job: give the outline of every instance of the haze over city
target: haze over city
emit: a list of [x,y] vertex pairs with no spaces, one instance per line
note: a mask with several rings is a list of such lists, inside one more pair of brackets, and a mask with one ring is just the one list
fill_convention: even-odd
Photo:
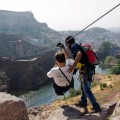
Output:
[[[0,0],[0,10],[20,11],[31,11],[34,15],[34,16],[37,20],[38,21],[43,23],[47,23],[48,26],[53,29],[56,30],[60,31],[61,30],[78,30],[82,29],[108,11],[115,6],[120,3],[120,0],[99,0],[101,1],[95,0],[52,0],[33,0],[35,1],[29,0],[22,0],[18,1],[14,0],[7,1],[9,0]],[[120,26],[120,6],[103,18],[93,25],[90,27],[94,27],[113,28],[119,28]]]

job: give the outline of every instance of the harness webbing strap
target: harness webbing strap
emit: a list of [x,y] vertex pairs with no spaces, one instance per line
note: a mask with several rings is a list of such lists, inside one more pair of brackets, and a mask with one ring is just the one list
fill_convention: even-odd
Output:
[[70,84],[71,86],[71,82],[69,80],[60,68],[59,69],[64,76]]

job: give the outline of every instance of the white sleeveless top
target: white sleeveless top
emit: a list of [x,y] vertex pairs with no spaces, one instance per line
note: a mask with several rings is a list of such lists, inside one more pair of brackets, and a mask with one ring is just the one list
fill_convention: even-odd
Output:
[[72,65],[74,62],[74,60],[70,59],[66,59],[66,66],[64,67],[60,67],[60,68],[63,72],[65,75],[65,76],[63,75],[59,69],[59,67],[55,67],[50,70],[47,74],[47,75],[49,78],[53,78],[55,82],[58,86],[65,86],[70,84],[65,77],[66,76],[67,77],[70,82],[72,79],[73,72],[70,72],[70,73],[66,71],[69,69],[70,65]]

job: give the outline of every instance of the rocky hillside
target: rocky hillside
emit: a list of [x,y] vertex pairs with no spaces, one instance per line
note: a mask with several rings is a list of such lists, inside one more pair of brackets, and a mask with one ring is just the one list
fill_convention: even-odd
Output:
[[[25,47],[23,48],[29,48],[22,51],[23,47],[19,47],[23,45],[20,44],[18,48],[19,48],[19,50],[13,49],[14,44],[19,44],[12,41],[14,41],[23,40],[35,45],[36,46],[46,46],[50,48],[55,47],[58,41],[65,40],[66,36],[71,35],[73,35],[73,36],[80,31],[56,31],[48,27],[46,23],[41,23],[36,20],[33,13],[29,12],[30,11],[22,12],[18,12],[10,11],[0,10],[0,54],[1,56],[6,55],[12,57],[17,55],[18,56],[22,56],[35,53],[40,50],[38,49],[36,50],[35,48],[27,47],[28,45]],[[91,28],[87,30],[86,30],[77,36],[76,35],[76,40],[83,43],[87,43],[92,44],[93,48],[96,49],[102,44],[102,42],[108,41],[114,43],[115,43],[120,46],[120,32],[118,32],[116,33],[102,28],[94,27],[96,28]],[[18,55],[18,51],[20,51],[19,53]],[[16,52],[17,50],[17,54]]]
[[34,17],[34,14],[28,11],[24,12],[16,12],[10,11],[0,10],[0,32],[5,33],[23,34],[25,36],[30,36],[34,38],[45,39],[55,39],[59,37],[55,35],[58,35],[58,31],[57,33],[56,31],[49,28],[46,23],[41,23],[37,21]]
[[[103,42],[108,41],[112,43],[116,43],[119,47],[120,45],[120,41],[119,43],[120,39],[120,32],[114,33],[116,32],[112,32],[108,30],[102,28],[96,27],[92,28],[91,28],[87,30],[86,30],[74,38],[76,39],[76,40],[82,43],[87,43],[92,44],[93,48],[97,49],[102,43]],[[80,31],[64,31],[60,32],[61,34],[62,37],[63,35],[63,41],[67,35],[73,35],[73,36],[79,32]]]
[[59,32],[55,31],[48,27],[46,23],[41,23],[37,21],[34,17],[34,14],[28,11],[26,12],[16,12],[10,11],[0,10],[0,56],[11,57],[15,58],[16,57],[22,57],[38,53],[39,52],[47,49],[46,46],[52,46],[53,43],[60,40],[60,36]]
[[25,41],[22,35],[10,34],[1,33],[0,36],[0,56],[3,57],[9,57],[17,59],[18,58],[22,58],[29,55],[29,56],[33,54],[35,54],[41,51],[46,50],[46,47],[44,46],[36,46],[32,44],[29,42]]

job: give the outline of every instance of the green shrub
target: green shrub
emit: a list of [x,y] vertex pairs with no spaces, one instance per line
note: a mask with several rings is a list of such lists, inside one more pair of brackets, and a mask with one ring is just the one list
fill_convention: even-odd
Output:
[[111,78],[110,74],[108,77],[109,78]]
[[100,89],[102,90],[107,87],[107,84],[105,83],[100,83]]
[[96,84],[100,83],[96,80],[94,80],[91,84],[91,88],[95,87],[96,86],[98,85]]
[[120,64],[115,64],[117,65],[112,66],[111,71],[112,74],[118,74],[116,75],[120,74]]
[[81,94],[81,90],[79,88],[77,91],[76,89],[74,95],[77,96]]
[[112,83],[111,85],[110,83],[109,88],[113,88]]
[[81,94],[81,90],[80,89],[76,90],[74,89],[70,89],[69,92],[71,94],[66,97],[69,98],[80,95]]
[[108,77],[111,82],[112,78],[112,77],[109,75]]
[[69,92],[71,97],[75,96],[75,89],[70,89]]

